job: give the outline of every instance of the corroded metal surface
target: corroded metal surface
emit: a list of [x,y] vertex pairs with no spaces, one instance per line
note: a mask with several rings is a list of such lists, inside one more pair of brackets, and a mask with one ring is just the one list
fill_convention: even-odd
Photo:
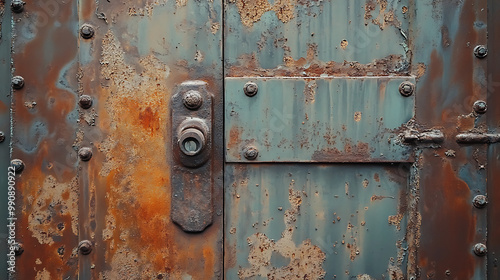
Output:
[[[267,162],[388,162],[411,161],[411,148],[404,145],[398,135],[404,124],[414,117],[414,96],[404,97],[399,93],[398,88],[402,82],[409,80],[414,82],[413,77],[401,78],[312,78],[306,79],[298,78],[276,79],[251,77],[253,78],[227,78],[225,90],[225,128],[226,162],[246,162],[243,152],[248,145],[254,145],[259,151],[259,157],[252,161]],[[248,98],[244,93],[244,85],[249,79],[257,83],[259,90],[257,95]]]

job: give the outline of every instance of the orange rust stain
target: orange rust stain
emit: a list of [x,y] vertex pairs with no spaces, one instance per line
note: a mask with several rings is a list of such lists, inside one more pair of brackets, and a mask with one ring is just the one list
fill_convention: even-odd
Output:
[[374,175],[374,179],[376,182],[380,182],[380,177],[378,173],[375,173]]
[[231,127],[230,132],[230,134],[228,142],[228,148],[231,148],[238,147],[238,146],[241,142],[241,129],[238,127]]
[[145,130],[149,130],[152,134],[153,133],[158,130],[159,130],[160,126],[159,116],[158,111],[153,112],[153,110],[148,106],[145,110],[139,113],[139,119],[142,125]]
[[215,261],[214,258],[214,253],[212,248],[210,247],[204,247],[203,250],[203,255],[205,267],[204,269],[205,275],[211,275],[213,270]]

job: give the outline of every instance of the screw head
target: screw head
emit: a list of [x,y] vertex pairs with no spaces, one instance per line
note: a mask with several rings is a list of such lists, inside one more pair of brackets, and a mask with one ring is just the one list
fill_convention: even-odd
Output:
[[187,108],[191,110],[195,110],[199,108],[202,104],[203,103],[203,99],[200,93],[199,92],[194,90],[189,90],[191,91],[186,92],[183,97],[183,103],[185,106]]
[[478,58],[484,58],[486,57],[488,53],[488,49],[483,45],[479,45],[474,48],[474,55]]
[[88,147],[83,147],[78,151],[78,155],[81,160],[84,161],[89,161],[92,157],[92,149]]
[[486,102],[482,100],[478,100],[473,104],[473,108],[475,112],[479,114],[483,114],[486,113],[487,109],[487,104]]
[[88,24],[83,24],[80,30],[80,34],[82,38],[87,39],[89,39],[93,37],[94,35],[94,30],[93,26],[92,26]]
[[79,242],[78,249],[82,255],[87,255],[91,253],[92,249],[92,243],[88,240],[83,240]]
[[258,156],[259,152],[257,148],[253,146],[247,146],[244,151],[244,157],[248,160],[255,160]]
[[474,253],[478,256],[485,256],[487,252],[487,248],[485,244],[481,243],[478,243],[474,245]]
[[92,97],[88,95],[81,95],[79,99],[79,106],[84,109],[88,109],[92,106],[93,102]]
[[11,162],[11,166],[14,167],[15,171],[15,173],[21,173],[24,169],[25,166],[23,161],[19,159],[12,159]]
[[14,76],[12,79],[12,87],[17,90],[23,88],[25,84],[24,79],[22,76]]
[[473,200],[473,205],[477,208],[482,208],[486,207],[487,203],[487,197],[484,195],[476,195]]
[[257,84],[252,82],[249,82],[244,85],[244,92],[247,96],[251,97],[256,95],[258,92],[258,86]]
[[15,13],[21,13],[24,9],[25,2],[24,2],[20,0],[13,0],[11,4],[11,10]]
[[16,256],[17,256],[21,255],[24,251],[24,247],[23,244],[18,242],[13,245],[14,249],[14,252]]
[[402,82],[399,87],[399,91],[403,96],[408,97],[412,95],[414,91],[415,87],[415,86],[413,83],[405,81],[406,82]]

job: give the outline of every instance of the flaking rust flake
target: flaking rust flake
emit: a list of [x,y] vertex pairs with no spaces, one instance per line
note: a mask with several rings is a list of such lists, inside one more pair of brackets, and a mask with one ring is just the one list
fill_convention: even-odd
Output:
[[[294,242],[292,238],[303,195],[302,191],[294,191],[294,180],[289,186],[289,200],[291,207],[284,212],[284,220],[286,228],[282,233],[282,238],[277,241],[271,240],[263,233],[257,233],[247,238],[247,241],[250,247],[250,253],[248,259],[250,267],[240,269],[238,273],[240,279],[246,279],[257,276],[266,277],[269,279],[323,279],[326,273],[322,266],[325,260],[326,254],[317,246],[312,244],[311,239],[304,240],[298,247]],[[284,257],[290,259],[290,263],[286,266],[280,267],[274,267],[271,262],[271,257],[274,251]]]

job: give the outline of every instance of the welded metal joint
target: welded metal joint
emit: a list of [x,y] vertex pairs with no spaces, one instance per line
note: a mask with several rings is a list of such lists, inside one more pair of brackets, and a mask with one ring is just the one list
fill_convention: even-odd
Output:
[[248,160],[255,160],[258,156],[259,152],[257,148],[253,146],[246,146],[244,150],[244,157]]
[[213,113],[213,97],[208,91],[206,81],[188,81],[179,85],[171,100],[171,124],[172,134],[171,183],[172,187],[171,196],[171,220],[187,232],[201,232],[213,222],[212,189],[213,179],[212,169],[213,163],[212,133]]
[[399,91],[403,96],[408,97],[412,95],[415,89],[415,85],[413,83],[406,81],[404,82],[402,82],[399,87]]
[[487,198],[485,195],[476,195],[473,200],[473,205],[477,208],[482,208],[486,207],[487,203],[488,203]]
[[12,159],[11,161],[11,165],[14,169],[16,174],[19,173],[20,173],[24,170],[25,166],[24,162],[22,160],[18,159]]
[[24,8],[25,2],[21,0],[13,0],[11,3],[11,10],[15,13],[19,13],[23,12]]
[[258,85],[256,83],[252,82],[249,82],[245,84],[243,89],[244,89],[245,96],[246,95],[250,97],[251,97],[255,96],[258,92]]
[[93,37],[95,32],[93,26],[89,24],[83,24],[80,30],[80,34],[82,38],[87,39],[89,39]]
[[487,144],[500,142],[500,134],[490,134],[484,133],[486,134],[478,133],[461,133],[456,136],[456,140],[458,143],[465,144]]
[[473,250],[476,255],[481,257],[486,255],[487,253],[487,248],[485,244],[481,243],[477,243],[476,245],[475,243]]
[[81,95],[79,99],[79,106],[83,109],[88,109],[92,106],[93,102],[92,97],[88,95]]
[[18,90],[23,88],[25,84],[24,79],[22,76],[14,76],[12,79],[12,88]]
[[78,154],[79,158],[83,161],[89,161],[92,157],[92,149],[88,147],[83,147],[79,149]]
[[486,57],[488,54],[488,50],[486,46],[482,45],[479,45],[474,48],[474,54],[476,57],[481,59]]
[[478,114],[482,114],[486,113],[487,109],[487,105],[485,101],[481,100],[477,100],[473,105],[473,110]]
[[78,249],[81,254],[83,255],[87,255],[91,253],[92,249],[92,245],[91,241],[87,240],[82,240],[78,245]]
[[439,130],[435,129],[434,129],[422,132],[418,132],[417,130],[408,130],[403,133],[403,139],[405,143],[414,143],[418,142],[423,143],[441,143],[444,141],[445,137],[443,132]]

